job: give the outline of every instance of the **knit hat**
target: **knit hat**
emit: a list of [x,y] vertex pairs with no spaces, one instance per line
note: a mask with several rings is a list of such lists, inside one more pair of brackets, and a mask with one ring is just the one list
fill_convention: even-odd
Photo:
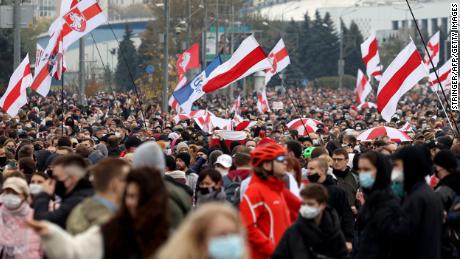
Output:
[[19,177],[10,177],[8,178],[7,178],[3,185],[2,190],[4,190],[8,188],[13,190],[18,193],[23,194],[27,197],[29,196],[29,189],[26,180],[23,179]]
[[176,147],[176,151],[179,153],[182,151],[180,150],[186,149],[186,152],[189,152],[189,148],[187,144],[185,142],[181,142],[179,143],[178,143]]
[[136,147],[136,148],[142,144],[142,141],[138,138],[134,136],[131,136],[126,139],[125,144],[126,149],[128,149],[132,147]]
[[456,158],[454,154],[449,150],[442,150],[438,152],[434,158],[434,164],[444,168],[449,171],[454,170],[458,167]]
[[164,155],[159,145],[156,142],[150,141],[142,144],[138,147],[134,153],[133,163],[133,167],[136,168],[142,167],[144,166],[157,168],[163,172],[165,168],[165,164]]
[[176,155],[176,159],[181,159],[185,163],[187,167],[189,167],[190,161],[191,158],[189,154],[185,152],[181,152]]
[[185,172],[178,170],[174,170],[176,171],[168,172],[164,173],[168,176],[172,177],[175,181],[184,184],[186,184],[187,181],[186,174]]

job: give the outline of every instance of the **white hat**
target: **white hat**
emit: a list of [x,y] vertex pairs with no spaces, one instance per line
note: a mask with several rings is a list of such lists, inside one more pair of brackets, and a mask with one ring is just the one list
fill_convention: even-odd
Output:
[[226,154],[223,154],[219,156],[216,161],[215,164],[219,164],[226,168],[230,168],[232,165],[232,158],[231,156]]

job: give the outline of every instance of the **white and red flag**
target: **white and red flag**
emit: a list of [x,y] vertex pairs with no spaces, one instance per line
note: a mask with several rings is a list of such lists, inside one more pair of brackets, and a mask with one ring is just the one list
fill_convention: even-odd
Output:
[[[181,88],[186,85],[187,81],[186,73],[191,69],[196,68],[200,66],[199,59],[199,44],[195,42],[189,49],[178,55],[178,60],[177,58],[176,66],[178,78],[178,82],[174,90],[175,92]],[[181,111],[180,110],[180,106],[179,104],[173,95],[169,98],[169,102],[170,107],[177,112]]]
[[7,89],[3,95],[0,100],[0,105],[4,111],[8,113],[12,117],[17,115],[21,107],[27,103],[27,93],[26,89],[31,85],[32,81],[32,77],[29,60],[28,53],[24,59],[16,69],[12,75],[9,82]]
[[434,68],[436,68],[439,62],[440,56],[440,32],[438,31],[431,37],[427,44],[428,53],[427,54],[425,50],[424,61],[424,62],[426,66],[431,69],[431,63],[428,54],[430,55],[433,62]]
[[361,45],[361,49],[362,57],[364,63],[366,67],[366,74],[367,74],[369,78],[373,77],[378,81],[380,81],[382,73],[382,69],[380,64],[380,60],[378,50],[378,45],[375,33],[374,31]]
[[268,100],[266,95],[266,91],[265,89],[262,91],[257,93],[257,106],[259,113],[263,113],[270,112],[270,108],[268,102]]
[[230,114],[231,113],[235,112],[235,114],[238,114],[240,110],[241,104],[241,99],[240,94],[236,100],[235,98],[235,101],[230,110]]
[[428,71],[422,62],[422,58],[417,50],[415,45],[412,40],[396,57],[385,71],[380,82],[377,95],[377,103],[378,109],[382,116],[386,121],[390,121],[392,116],[395,112],[400,98],[422,79],[428,76]]
[[431,88],[434,92],[439,91],[440,91],[439,83],[441,83],[442,86],[444,90],[449,90],[451,85],[451,75],[452,59],[449,59],[446,63],[437,70],[438,78],[439,76],[439,81],[438,80],[435,73],[434,72],[430,73],[429,78],[429,84]]
[[358,104],[364,103],[367,97],[371,92],[372,88],[366,76],[359,68],[358,70],[357,79],[355,92],[356,94],[356,100]]
[[40,60],[43,55],[45,50],[43,48],[38,42],[36,45],[35,65],[35,69],[37,69]]
[[287,49],[284,43],[283,39],[280,39],[268,56],[268,59],[272,65],[272,67],[268,69],[265,70],[265,84],[266,86],[272,77],[272,76],[280,72],[286,68],[290,63],[290,60]]

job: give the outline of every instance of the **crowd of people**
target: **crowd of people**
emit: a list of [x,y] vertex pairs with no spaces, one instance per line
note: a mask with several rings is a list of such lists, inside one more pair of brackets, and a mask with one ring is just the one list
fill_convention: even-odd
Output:
[[[156,258],[160,259],[315,258],[460,258],[460,139],[447,122],[436,98],[424,87],[420,86],[402,99],[390,123],[383,121],[375,108],[358,110],[353,91],[346,90],[291,88],[267,92],[269,103],[282,102],[283,108],[263,114],[257,112],[255,96],[243,96],[239,116],[257,123],[246,130],[246,139],[237,141],[227,141],[213,131],[205,132],[192,120],[174,121],[175,112],[161,112],[159,105],[144,103],[142,107],[135,95],[116,93],[102,93],[88,98],[85,106],[78,105],[76,95],[52,93],[46,98],[34,96],[15,118],[0,113],[0,165],[1,169],[0,220],[0,258],[57,258]],[[382,125],[398,128],[405,125],[413,141],[400,143],[386,136],[359,142],[356,137],[367,128]],[[194,109],[206,109],[223,118],[232,118],[226,98],[217,94],[196,103]],[[286,126],[288,122],[299,117],[307,117],[320,121],[317,131],[302,135]]]

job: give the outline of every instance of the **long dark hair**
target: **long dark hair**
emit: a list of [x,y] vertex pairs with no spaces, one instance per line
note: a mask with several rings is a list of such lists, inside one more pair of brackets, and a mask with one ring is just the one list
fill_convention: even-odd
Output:
[[132,183],[137,185],[139,189],[139,200],[135,218],[131,216],[125,203],[126,195],[126,187],[123,197],[123,201],[121,207],[112,219],[101,227],[104,240],[104,258],[133,258],[131,257],[144,258],[153,255],[160,246],[167,240],[169,231],[169,221],[167,217],[167,212],[168,194],[163,180],[160,171],[156,169],[144,167],[134,169],[127,175],[126,186]]

